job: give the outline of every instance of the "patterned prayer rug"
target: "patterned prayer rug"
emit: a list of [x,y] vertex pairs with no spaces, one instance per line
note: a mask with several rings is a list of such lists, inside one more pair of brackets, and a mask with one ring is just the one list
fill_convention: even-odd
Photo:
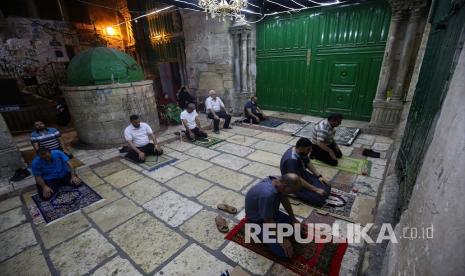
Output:
[[268,119],[260,122],[260,126],[268,127],[273,128],[275,128],[279,126],[285,122],[280,120],[269,118]]
[[365,175],[369,175],[370,170],[371,166],[371,162],[365,159],[360,159],[351,157],[343,156],[342,157],[338,159],[338,166],[332,166],[320,161],[315,159],[311,159],[311,162],[316,165],[333,168],[343,171],[355,174]]
[[[356,196],[355,194],[350,193],[339,190],[332,188],[330,195],[326,201],[326,204],[320,207],[312,206],[310,207],[317,209],[330,213],[335,217],[350,221],[354,220],[350,217],[352,209]],[[289,198],[291,203],[298,202],[302,202],[297,198],[293,196]]]
[[[352,145],[352,144],[360,133],[360,129],[358,128],[346,127],[340,126],[336,128],[335,140],[337,144],[342,145],[348,146]],[[311,137],[313,132],[313,128],[315,124],[311,122],[307,123],[303,127],[293,134],[294,136],[310,138]]]
[[39,209],[46,223],[49,223],[81,209],[101,200],[102,200],[102,197],[85,183],[81,183],[81,185],[77,187],[67,186],[61,186],[59,190],[54,193],[50,199],[45,201],[37,194],[33,195],[32,198]]
[[206,137],[208,138],[200,139],[195,139],[197,140],[190,142],[198,146],[202,146],[203,147],[208,148],[219,143],[223,142],[225,140],[213,137]]
[[127,158],[125,159],[141,167],[146,170],[151,171],[158,169],[165,166],[173,163],[177,161],[179,159],[174,158],[164,155],[157,156],[153,155],[149,155],[148,157],[147,155],[144,163],[139,163],[135,162],[131,159]]
[[338,275],[343,257],[348,245],[347,243],[336,243],[332,242],[326,243],[316,243],[313,241],[309,243],[303,244],[293,242],[294,254],[296,255],[289,261],[285,261],[277,257],[269,250],[265,244],[252,243],[245,243],[245,225],[247,220],[244,218],[229,232],[225,238],[234,242],[257,253],[301,275]]

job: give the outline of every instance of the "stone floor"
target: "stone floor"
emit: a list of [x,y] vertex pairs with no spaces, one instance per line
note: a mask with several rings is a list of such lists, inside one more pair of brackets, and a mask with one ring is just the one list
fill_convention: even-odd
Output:
[[[175,129],[171,128],[160,136],[165,153],[179,161],[153,172],[145,171],[140,167],[121,159],[117,149],[97,150],[74,150],[74,155],[86,164],[77,171],[82,179],[99,193],[105,200],[48,225],[30,212],[34,190],[25,191],[0,202],[0,275],[217,275],[238,265],[253,275],[295,275],[280,265],[224,239],[224,235],[216,230],[214,219],[218,213],[228,219],[230,229],[243,217],[244,195],[249,188],[263,177],[279,174],[278,164],[282,153],[298,140],[289,134],[298,126],[288,122],[277,130],[234,126],[234,129],[211,135],[226,140],[208,149],[181,141],[173,135]],[[378,192],[386,166],[386,159],[391,149],[392,140],[386,137],[362,134],[351,147],[342,147],[345,154],[363,158],[361,148],[372,148],[383,153],[381,159],[372,159],[372,170],[369,176],[352,175],[333,169],[320,168],[327,178],[348,182],[348,192],[356,193],[358,200],[353,208],[359,221],[368,222],[372,220]],[[363,243],[349,246],[344,258],[340,275],[355,275],[364,249]],[[235,216],[226,214],[216,209],[217,203],[226,203],[237,207],[240,213]],[[293,206],[300,219],[306,218],[313,209],[305,205]],[[30,185],[32,181],[31,177],[16,185],[22,187]],[[347,223],[338,219],[341,224]]]

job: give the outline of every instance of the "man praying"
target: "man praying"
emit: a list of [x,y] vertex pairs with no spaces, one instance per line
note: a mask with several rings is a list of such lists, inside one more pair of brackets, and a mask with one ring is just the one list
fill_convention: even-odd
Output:
[[225,120],[223,127],[225,129],[230,129],[232,128],[228,125],[230,124],[231,116],[226,111],[225,106],[222,100],[219,98],[214,90],[210,90],[209,93],[209,97],[206,99],[205,104],[206,108],[207,116],[209,119],[213,119],[214,123],[214,133],[219,134],[219,128],[220,118],[226,119]]
[[254,124],[259,124],[261,121],[266,120],[266,117],[259,107],[258,108],[257,102],[258,98],[256,96],[252,96],[249,101],[245,104],[244,109],[244,113],[246,117],[246,122],[251,122]]
[[204,139],[208,137],[208,135],[202,130],[199,117],[198,118],[198,114],[195,109],[195,104],[190,102],[187,106],[186,110],[183,111],[180,115],[181,120],[183,125],[185,128],[186,132],[186,136],[187,136],[189,140],[193,141],[196,139]]
[[338,113],[334,113],[329,115],[327,119],[322,120],[314,126],[312,135],[311,140],[314,146],[310,157],[321,161],[327,164],[334,166],[338,166],[338,161],[337,159],[342,157],[342,153],[339,147],[336,143],[334,139],[337,127],[341,124],[343,118],[342,114]]
[[50,150],[54,150],[67,151],[67,149],[59,131],[54,128],[47,128],[42,121],[36,121],[34,124],[34,129],[30,136],[30,140],[33,146],[36,151],[40,148],[46,148]]
[[[140,121],[140,117],[137,115],[130,115],[130,125],[125,128],[124,132],[124,136],[127,142],[129,147],[129,151],[126,156],[128,158],[138,163],[144,163],[147,155],[162,155],[163,151],[157,142],[157,140],[150,126],[146,123]],[[153,143],[150,142],[150,138],[152,138]]]

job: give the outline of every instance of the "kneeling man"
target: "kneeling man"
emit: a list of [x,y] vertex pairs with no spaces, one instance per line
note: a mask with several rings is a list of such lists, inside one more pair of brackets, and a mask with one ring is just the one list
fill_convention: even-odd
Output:
[[[263,240],[263,223],[284,223],[289,224],[300,223],[295,217],[287,195],[296,192],[301,188],[298,175],[292,174],[284,174],[281,178],[269,177],[254,185],[247,193],[245,199],[245,211],[248,223],[253,223],[261,225],[261,231],[258,237]],[[282,243],[266,243],[267,247],[277,256],[284,259],[292,258],[293,254],[293,248],[290,240],[285,238]],[[288,215],[278,210],[281,203],[288,214]]]
[[295,147],[292,147],[285,152],[281,160],[280,165],[281,174],[284,175],[290,173],[296,173],[300,178],[300,180],[303,184],[303,188],[295,193],[296,196],[303,201],[309,204],[317,206],[322,206],[328,197],[331,189],[327,182],[323,177],[316,169],[310,161],[309,155],[312,151],[312,144],[310,140],[306,138],[300,138],[297,142]]
[[249,101],[245,104],[244,109],[244,113],[246,117],[246,121],[248,122],[252,122],[254,124],[259,124],[261,121],[266,120],[266,117],[259,107],[258,108],[257,102],[258,98],[256,96],[252,96]]
[[76,186],[80,185],[81,181],[76,175],[72,166],[69,162],[69,158],[60,150],[51,150],[44,148],[39,148],[37,151],[37,155],[32,162],[32,172],[35,178],[38,192],[42,199],[47,200],[57,191],[60,186]]
[[186,110],[183,111],[180,116],[182,122],[186,130],[186,134],[189,140],[193,141],[200,138],[203,139],[208,137],[208,135],[202,130],[198,114],[195,109],[195,104],[191,103],[190,102],[187,106]]
[[[158,144],[155,136],[151,128],[148,124],[141,122],[138,115],[131,115],[130,120],[131,124],[125,129],[124,134],[125,138],[128,143],[130,150],[126,156],[128,158],[136,162],[141,163],[145,162],[146,155],[162,155],[163,151]],[[150,136],[154,142],[150,144]]]
[[342,114],[338,113],[333,113],[328,116],[328,118],[321,121],[315,125],[312,134],[311,141],[314,145],[311,155],[311,159],[316,159],[333,166],[338,166],[338,161],[337,159],[342,157],[342,153],[334,139],[336,131],[335,128],[341,124],[343,118]]

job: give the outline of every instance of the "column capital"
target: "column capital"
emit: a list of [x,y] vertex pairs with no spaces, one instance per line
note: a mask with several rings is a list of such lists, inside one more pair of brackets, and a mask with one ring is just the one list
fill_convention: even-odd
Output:
[[229,28],[229,32],[234,35],[235,34],[248,34],[250,33],[252,29],[250,25],[247,22],[243,21],[245,22],[239,21],[241,22],[236,22],[234,25]]

